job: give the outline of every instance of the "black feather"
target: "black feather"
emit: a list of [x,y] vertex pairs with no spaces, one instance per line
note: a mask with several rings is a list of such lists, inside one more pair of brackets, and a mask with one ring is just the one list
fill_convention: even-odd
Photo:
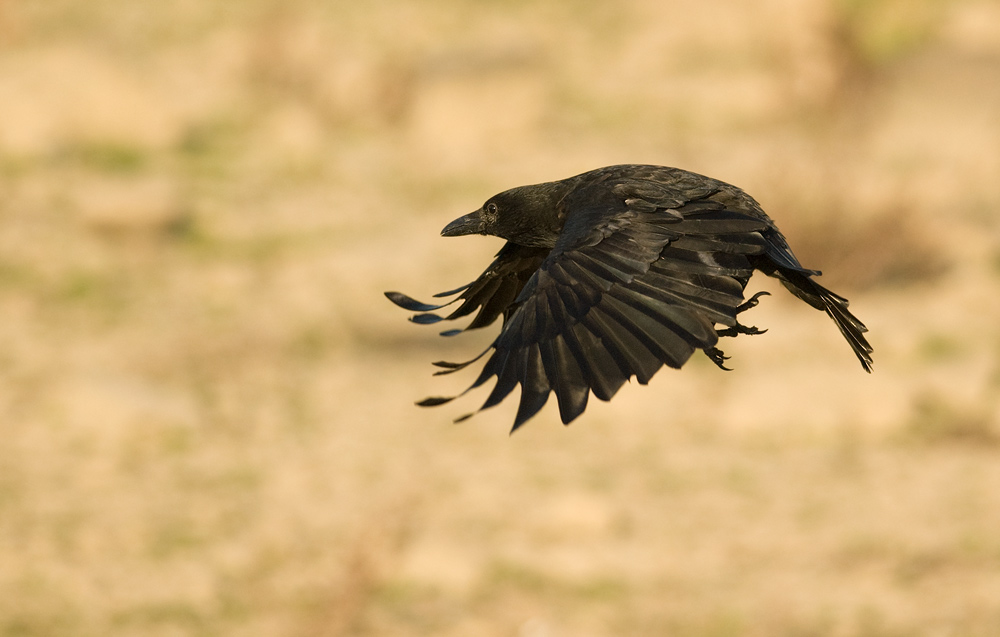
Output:
[[[798,298],[830,315],[866,370],[871,372],[872,358],[864,324],[848,310],[848,301],[812,280],[820,272],[802,267],[774,223],[750,196],[730,184],[681,170],[656,166],[624,165],[603,168],[560,181],[510,189],[491,198],[483,208],[446,226],[443,235],[486,233],[508,240],[485,271],[471,283],[434,296],[456,298],[439,305],[424,303],[397,292],[385,293],[392,303],[416,314],[410,319],[422,325],[474,315],[465,329],[482,328],[503,317],[499,336],[484,354],[464,363],[436,362],[439,376],[462,370],[490,354],[468,392],[493,378],[497,381],[480,409],[497,405],[520,384],[521,392],[512,432],[540,411],[554,391],[562,422],[570,423],[585,411],[591,391],[600,400],[609,401],[631,376],[645,385],[662,366],[680,367],[700,348],[719,366],[728,358],[715,346],[720,337],[763,332],[740,324],[736,316],[756,305],[756,297],[745,302],[744,290],[754,270],[777,278]],[[417,404],[424,406],[442,405],[454,398],[431,397]],[[459,305],[446,316],[434,313],[454,302]],[[464,330],[452,329],[441,333],[450,337]]]
[[590,388],[574,352],[561,334],[552,339],[541,342],[539,346],[547,377],[553,385],[556,395],[562,422],[567,425],[585,410],[589,395]]

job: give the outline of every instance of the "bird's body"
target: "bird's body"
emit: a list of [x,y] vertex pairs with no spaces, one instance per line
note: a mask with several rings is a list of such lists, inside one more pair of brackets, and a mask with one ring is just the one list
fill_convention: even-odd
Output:
[[[385,293],[396,305],[419,313],[411,320],[428,324],[478,313],[466,329],[487,326],[502,315],[504,324],[496,341],[479,357],[465,363],[435,363],[447,373],[462,369],[493,350],[471,390],[496,375],[498,381],[482,408],[496,405],[520,383],[522,392],[514,429],[538,412],[554,391],[564,424],[583,413],[590,393],[606,401],[633,375],[644,385],[663,364],[679,369],[698,348],[722,368],[725,357],[716,346],[720,337],[759,333],[737,321],[738,314],[756,305],[759,294],[746,301],[742,293],[755,269],[779,279],[791,292],[814,307],[825,311],[836,323],[866,370],[871,371],[871,347],[863,336],[867,328],[847,310],[848,302],[812,280],[819,272],[803,268],[776,227],[754,199],[737,187],[680,169],[645,165],[616,165],[598,169],[559,181],[515,188],[491,197],[480,209],[447,225],[442,235],[486,234],[508,239],[490,266],[473,283],[436,296],[458,295],[459,307],[445,317],[430,313],[447,305],[428,305],[396,292]],[[439,405],[452,399],[430,398],[418,404]]]

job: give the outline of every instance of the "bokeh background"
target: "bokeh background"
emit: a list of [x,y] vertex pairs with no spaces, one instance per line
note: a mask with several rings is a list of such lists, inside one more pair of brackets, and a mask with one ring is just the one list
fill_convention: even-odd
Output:
[[[0,635],[288,635],[492,635],[871,636],[1000,634],[1000,5],[996,0],[623,0],[619,2],[192,0],[158,3],[118,0],[0,0]],[[465,360],[488,344],[496,328],[444,340],[383,299],[385,289],[425,298],[475,278],[501,244],[492,238],[441,239],[440,228],[498,191],[625,161],[680,166],[740,185],[762,202],[808,267],[819,268],[871,329],[876,373],[865,375],[832,323],[765,280],[750,285],[775,292],[748,316],[768,334],[725,343],[734,371],[722,372],[700,355],[681,372],[663,369],[647,388],[629,384],[608,404],[596,401],[570,429],[560,426],[554,403],[511,438],[515,399],[456,426],[450,420],[480,405],[486,391],[437,409],[418,409],[414,400],[462,391],[476,373],[433,378],[431,360]]]

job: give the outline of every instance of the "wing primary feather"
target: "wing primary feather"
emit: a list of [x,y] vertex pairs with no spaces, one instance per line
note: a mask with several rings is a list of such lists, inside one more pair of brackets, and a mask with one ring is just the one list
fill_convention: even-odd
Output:
[[516,297],[521,289],[516,280],[505,278],[498,284],[490,297],[483,303],[479,312],[467,328],[472,329],[486,326],[493,322],[511,303]]
[[731,298],[723,302],[683,293],[652,284],[647,280],[648,276],[633,282],[633,288],[640,293],[663,302],[689,308],[703,314],[707,320],[729,326],[736,325],[736,307],[742,301],[742,297]]
[[391,301],[398,306],[410,311],[419,312],[427,312],[443,308],[459,299],[454,299],[446,303],[434,305],[421,302],[414,299],[404,294],[397,292],[385,292],[384,295]]
[[679,327],[665,325],[666,318],[661,315],[658,320],[643,310],[636,310],[619,299],[609,295],[601,308],[615,319],[637,339],[651,353],[657,357],[657,361],[679,369],[693,353],[695,347],[690,342],[691,336],[687,334],[682,335]]
[[511,351],[506,357],[503,364],[497,372],[497,381],[492,391],[480,409],[481,410],[494,406],[500,402],[513,391],[518,382],[518,370],[524,366],[521,360],[525,354],[523,348],[515,351]]
[[575,318],[583,313],[574,313],[564,302],[557,285],[555,289],[547,290],[544,296],[547,331],[543,340],[547,340],[556,336],[559,332],[563,331],[569,326],[576,322],[577,318]]
[[592,308],[583,321],[601,338],[602,342],[617,360],[623,372],[628,370],[629,375],[635,375],[639,383],[645,385],[662,365],[661,361],[634,335],[627,325],[623,325],[610,314],[604,311],[605,306],[603,304]]
[[[507,332],[511,335],[515,335],[522,341],[532,342],[538,340],[538,323],[536,319],[538,302],[535,299],[521,306],[511,319],[511,329]],[[509,336],[506,341],[511,342]]]
[[[501,373],[508,357],[510,354],[510,349],[496,349],[487,361],[476,380],[470,386],[466,391],[479,387],[492,377],[497,376]],[[498,346],[494,344],[495,349]]]
[[567,425],[584,411],[588,400],[590,390],[581,368],[561,334],[539,344],[546,373],[556,395],[562,422]]
[[752,275],[753,269],[745,255],[726,253],[696,252],[688,250],[678,249],[673,246],[667,246],[661,253],[657,266],[672,272],[702,274],[721,276],[748,277]]
[[601,254],[612,255],[621,262],[626,263],[632,269],[640,272],[645,270],[650,262],[656,259],[662,248],[667,242],[666,238],[651,236],[640,228],[630,228],[631,232],[627,234],[617,234],[607,238],[601,244]]
[[610,280],[622,283],[630,281],[635,275],[646,271],[650,265],[648,260],[642,260],[619,251],[612,251],[614,246],[600,246],[601,249],[592,249],[587,251],[586,255],[594,265],[600,264],[600,271],[611,274]]
[[501,284],[501,280],[498,276],[489,278],[477,280],[470,289],[460,297],[466,300],[448,316],[447,319],[451,320],[468,315],[487,304]]
[[727,212],[718,211],[708,214],[703,214],[693,217],[688,217],[682,222],[673,226],[677,231],[686,234],[709,235],[722,235],[748,233],[764,230],[768,227],[765,221],[746,215],[737,215]]
[[[594,305],[599,301],[602,293],[602,288],[589,286],[586,279],[582,280],[574,277],[567,271],[562,268],[561,264],[555,264],[559,267],[552,269],[554,273],[552,277],[558,284],[555,289],[557,295],[566,312],[575,317],[579,317],[583,315]],[[553,299],[552,303],[557,302]]]
[[444,404],[454,400],[457,396],[451,397],[429,397],[416,403],[416,405],[424,407],[436,406]]
[[690,308],[662,301],[644,294],[637,290],[626,288],[622,288],[614,291],[610,296],[616,299],[665,326],[695,347],[704,347],[714,345],[717,341],[717,335],[713,323]]
[[579,259],[582,255],[573,253],[572,258],[567,254],[567,258],[560,260],[559,264],[564,271],[566,276],[570,278],[570,285],[578,286],[583,289],[588,290],[592,290],[597,294],[609,290],[612,284],[612,280],[607,278],[603,278],[593,271],[584,266]]
[[435,376],[449,374],[459,371],[478,361],[492,349],[492,344],[491,347],[485,350],[474,358],[470,360],[460,363],[455,363],[444,361],[437,361],[432,363],[432,365],[443,368],[443,370],[434,373]]
[[424,313],[411,316],[409,320],[414,323],[425,325],[433,324],[445,320],[445,318],[433,313]]
[[454,289],[437,293],[433,295],[436,298],[446,297],[452,295],[457,294],[466,290],[472,286],[474,282],[469,283]]
[[629,372],[623,372],[614,358],[603,345],[598,337],[593,334],[584,324],[578,323],[563,334],[567,347],[571,351],[579,365],[590,387],[598,399],[604,401],[609,401],[620,388],[628,380]]
[[678,276],[663,269],[658,265],[657,269],[653,269],[640,279],[645,283],[654,288],[673,291],[686,296],[703,299],[725,304],[741,302],[743,289],[737,280],[726,277],[709,277],[696,281],[690,280],[682,276]]
[[684,249],[698,251],[735,253],[753,255],[762,254],[768,250],[769,245],[759,233],[753,233],[718,235],[685,235],[675,241],[674,246]]
[[533,343],[523,350],[523,354],[520,361],[524,367],[521,375],[521,396],[511,433],[515,431],[542,408],[548,400],[550,392],[550,386],[545,371],[538,343]]
[[580,265],[579,269],[588,274],[580,278],[584,281],[596,279],[594,287],[606,291],[613,283],[624,283],[629,281],[634,277],[634,273],[608,263],[597,255],[603,254],[598,250],[593,251],[593,255],[581,250],[574,253],[572,259],[568,262]]
[[733,277],[722,275],[678,272],[669,268],[669,264],[658,263],[651,277],[661,276],[669,279],[674,283],[667,283],[679,290],[686,288],[689,292],[694,292],[717,295],[721,298],[729,297],[738,298],[742,296],[744,286],[740,281]]

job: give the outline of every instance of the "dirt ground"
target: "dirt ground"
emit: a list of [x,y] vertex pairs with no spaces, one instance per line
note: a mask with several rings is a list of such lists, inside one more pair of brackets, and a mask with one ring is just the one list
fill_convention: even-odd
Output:
[[[1000,4],[995,0],[835,0],[547,2],[189,0],[165,3],[0,0],[0,636],[382,636],[1000,636]],[[646,388],[633,383],[564,429],[553,402],[511,437],[516,398],[456,426],[450,420],[479,406],[488,389],[436,409],[417,408],[414,400],[462,391],[476,372],[433,378],[431,360],[464,360],[486,347],[497,326],[447,340],[390,304],[381,292],[396,289],[423,299],[476,277],[502,242],[487,237],[442,239],[440,228],[500,190],[624,162],[676,165],[740,185],[762,202],[807,267],[817,268],[870,328],[876,371],[865,374],[832,323],[765,279],[750,286],[775,292],[746,317],[769,333],[726,343],[732,373],[698,356],[682,371],[662,370]]]

